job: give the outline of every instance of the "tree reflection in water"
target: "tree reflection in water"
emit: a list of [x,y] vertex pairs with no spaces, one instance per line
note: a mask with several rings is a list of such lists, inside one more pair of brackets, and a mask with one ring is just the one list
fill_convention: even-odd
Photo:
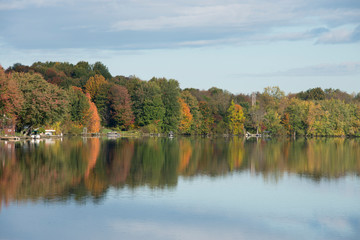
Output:
[[29,141],[21,142],[0,142],[0,210],[3,203],[8,204],[13,201],[35,201],[41,199],[48,201],[65,201],[71,199],[81,202],[89,198],[96,201],[102,198],[110,187],[116,188],[146,186],[150,188],[171,188],[176,187],[179,175],[187,178],[199,175],[214,177],[241,171],[247,171],[253,174],[263,176],[265,180],[279,181],[285,173],[295,174],[317,181],[335,179],[348,175],[360,175],[360,143],[358,139],[333,138],[325,139],[305,139],[291,140],[287,139],[255,140],[248,141],[241,138],[183,138],[171,139],[163,138],[125,138],[113,140],[94,138],[72,138],[61,140],[48,140],[33,142]]

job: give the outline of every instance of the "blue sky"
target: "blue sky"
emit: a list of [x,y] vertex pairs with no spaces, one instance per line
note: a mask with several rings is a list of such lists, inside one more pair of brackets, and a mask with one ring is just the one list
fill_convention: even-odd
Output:
[[278,86],[287,93],[305,90],[313,87],[332,88],[339,88],[348,92],[360,92],[360,0],[247,0],[243,1],[229,0],[151,0],[99,0],[0,0],[0,64],[5,68],[18,62],[29,65],[36,61],[63,61],[75,63],[81,60],[92,62],[101,61],[108,67],[112,75],[135,75],[146,81],[154,76],[159,77],[173,78],[179,81],[181,88],[191,87],[205,89],[215,86],[236,93],[250,93],[254,91],[261,91],[268,86]]

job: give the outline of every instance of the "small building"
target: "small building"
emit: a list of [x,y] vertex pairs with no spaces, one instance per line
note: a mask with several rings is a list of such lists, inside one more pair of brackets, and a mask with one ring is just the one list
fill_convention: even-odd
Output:
[[56,131],[57,130],[53,130],[49,129],[47,130],[45,130],[45,135],[47,136],[51,136],[55,135]]

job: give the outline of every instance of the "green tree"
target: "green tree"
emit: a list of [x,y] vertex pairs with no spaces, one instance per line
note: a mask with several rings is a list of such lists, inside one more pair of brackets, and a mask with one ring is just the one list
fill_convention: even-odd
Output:
[[157,129],[158,130],[160,130],[162,126],[162,122],[165,114],[165,108],[163,103],[162,100],[161,90],[159,86],[154,82],[146,82],[143,86],[143,92],[144,96],[143,105],[143,113],[140,119],[142,119],[140,121],[145,125],[153,124]]
[[165,113],[163,119],[163,124],[162,128],[163,132],[177,131],[179,123],[180,117],[180,103],[177,101],[180,95],[180,91],[179,84],[176,80],[172,79],[168,80],[164,78],[156,79],[158,78],[154,78],[149,81],[157,83],[160,87],[162,94],[162,101],[164,105],[165,109]]
[[299,99],[306,100],[324,100],[325,98],[325,92],[319,87],[315,88],[309,89],[305,92],[301,92],[297,94],[297,96]]
[[271,109],[269,109],[266,113],[264,117],[264,121],[263,122],[266,129],[268,131],[275,135],[281,135],[286,134],[286,132],[282,124],[281,123],[281,117],[275,110]]
[[200,101],[199,103],[200,119],[199,133],[202,134],[211,134],[214,126],[214,119],[213,114],[210,107],[208,103],[204,101]]
[[285,93],[277,86],[273,87],[268,87],[264,88],[264,92],[262,93],[260,98],[261,102],[260,104],[262,104],[265,109],[267,109],[271,108],[277,110],[280,102],[285,96]]
[[112,77],[108,69],[105,65],[100,62],[96,62],[93,66],[92,69],[95,73],[101,75],[106,79],[108,80],[112,78]]
[[106,126],[110,125],[110,118],[109,99],[109,90],[112,85],[113,84],[107,83],[103,84],[101,84],[99,89],[94,99],[93,100],[97,108],[99,114],[101,118],[102,125]]
[[25,102],[21,112],[19,116],[20,120],[19,127],[22,127],[26,125],[34,126],[38,126],[55,123],[63,120],[68,112],[68,100],[65,91],[60,89],[56,86],[49,83],[44,80],[41,75],[30,73],[14,73],[13,78],[17,81],[18,85],[24,96]]
[[305,101],[300,100],[296,98],[292,98],[294,99],[291,99],[285,111],[285,113],[287,113],[289,117],[290,133],[296,135],[306,135],[308,126],[307,125],[307,119],[309,107],[307,102]]
[[70,108],[69,109],[71,121],[75,122],[79,124],[84,125],[87,112],[88,112],[90,107],[89,102],[86,96],[79,87],[71,87],[68,92]]

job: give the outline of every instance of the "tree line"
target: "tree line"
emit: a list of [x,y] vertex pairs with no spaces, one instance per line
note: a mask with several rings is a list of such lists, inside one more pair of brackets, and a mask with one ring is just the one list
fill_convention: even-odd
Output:
[[97,133],[103,128],[126,131],[131,130],[138,130],[144,133],[167,133],[171,131],[180,134],[202,135],[221,134],[242,135],[245,131],[279,135],[336,136],[360,136],[360,93],[349,94],[338,89],[329,89],[313,88],[306,91],[286,95],[279,87],[267,87],[263,91],[250,94],[234,94],[215,87],[205,90],[191,88],[181,89],[177,80],[155,77],[147,81],[134,76],[112,76],[106,66],[100,62],[93,64],[82,61],[75,64],[64,62],[36,62],[30,66],[15,64],[7,69],[0,68],[0,122],[10,121],[15,124],[18,132],[36,128],[52,128],[62,133],[79,134],[85,126],[90,133]]

